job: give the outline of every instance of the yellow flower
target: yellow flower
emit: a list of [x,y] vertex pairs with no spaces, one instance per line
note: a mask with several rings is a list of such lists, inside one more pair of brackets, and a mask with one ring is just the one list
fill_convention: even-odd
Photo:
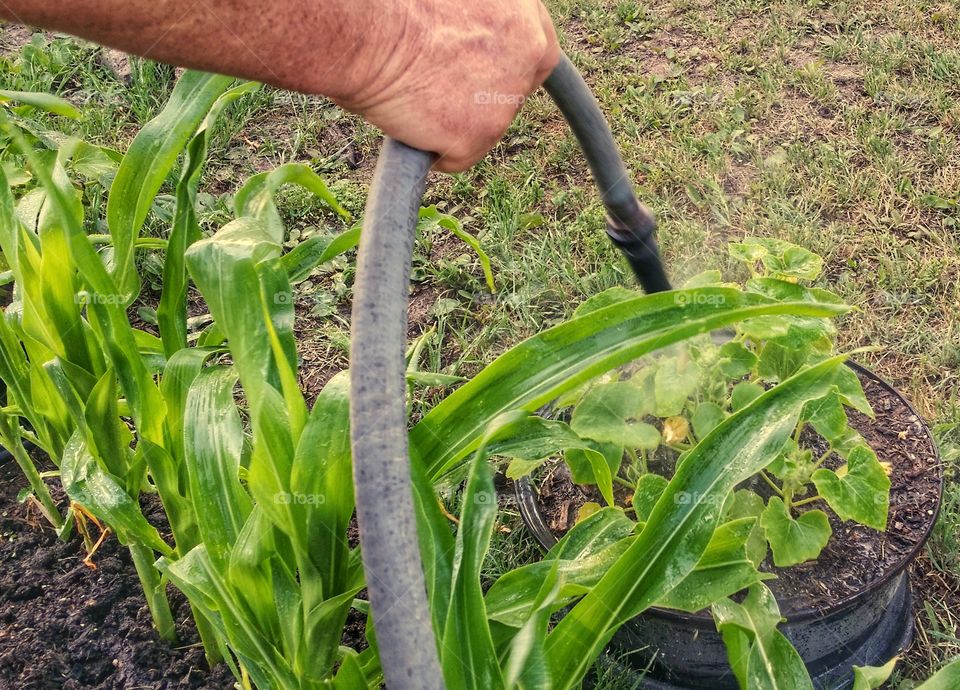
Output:
[[587,502],[579,508],[576,518],[576,524],[578,524],[590,516],[598,512],[602,508],[597,502]]
[[685,417],[681,416],[675,416],[665,419],[663,426],[663,437],[666,444],[671,444],[684,441],[688,438],[690,431],[689,423]]

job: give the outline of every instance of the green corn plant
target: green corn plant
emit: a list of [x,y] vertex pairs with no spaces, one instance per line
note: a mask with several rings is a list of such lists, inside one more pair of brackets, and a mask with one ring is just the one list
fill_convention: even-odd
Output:
[[[336,440],[331,427],[345,433],[346,392],[341,377],[332,381],[310,413],[297,387],[292,289],[316,267],[357,246],[359,225],[331,239],[313,237],[280,256],[285,230],[273,197],[283,185],[298,184],[347,218],[322,181],[309,167],[293,163],[250,178],[234,195],[235,220],[204,241],[194,204],[212,129],[223,109],[258,86],[189,71],[178,83],[166,108],[140,132],[113,174],[107,209],[108,235],[85,235],[83,210],[69,176],[69,151],[35,152],[21,132],[11,133],[41,201],[14,197],[9,184],[0,184],[4,229],[1,248],[14,259],[15,302],[0,325],[0,376],[11,385],[0,426],[0,442],[14,449],[21,437],[33,438],[55,463],[76,515],[96,515],[128,545],[159,631],[172,640],[175,630],[156,561],[188,593],[195,591],[183,574],[207,556],[212,567],[228,569],[241,611],[231,618],[229,605],[191,596],[191,606],[211,663],[225,657],[241,680],[250,677],[261,687],[312,687],[329,679],[335,667],[346,677],[369,665],[374,652],[346,661],[339,649],[340,630],[358,589],[359,557],[345,542],[346,524],[353,512],[349,458],[344,463],[342,446],[331,445],[326,476],[314,473],[316,448]],[[159,338],[131,326],[126,311],[140,293],[136,253],[145,249],[164,251],[163,284],[157,315]],[[183,161],[175,188],[176,203],[169,234],[164,239],[139,237],[158,192],[181,153]],[[186,316],[188,266],[214,317],[207,328],[191,334]],[[170,522],[173,544],[166,543],[141,514],[138,501],[141,492],[157,493]],[[42,508],[55,524],[71,525],[58,515],[43,481],[26,452],[14,452]],[[422,228],[444,227],[476,249],[493,285],[486,254],[452,217],[425,208]],[[230,394],[237,379],[242,382],[251,428],[242,427]],[[275,608],[269,586],[287,588],[288,602],[299,601],[300,616]],[[32,226],[26,221],[28,204],[43,205]],[[325,499],[315,505],[296,502],[303,496]],[[284,630],[283,642],[269,654],[277,641],[269,635]],[[238,630],[257,631],[253,638],[238,637]],[[270,302],[261,303],[261,290],[269,290]]]
[[[154,556],[172,551],[141,515],[137,498],[142,490],[159,491],[170,516],[174,535],[189,540],[192,526],[187,514],[177,510],[179,480],[166,452],[165,404],[155,377],[163,352],[159,339],[131,327],[125,310],[135,297],[135,249],[150,244],[137,237],[153,200],[183,147],[205,117],[245,91],[225,92],[231,80],[190,73],[177,85],[169,107],[141,132],[117,169],[108,206],[109,237],[91,237],[84,230],[84,209],[67,173],[67,162],[79,149],[75,146],[52,151],[38,150],[24,136],[20,121],[5,121],[5,131],[18,148],[38,186],[15,201],[8,185],[1,185],[4,211],[0,243],[15,279],[14,301],[5,312],[0,340],[4,370],[0,372],[8,388],[7,412],[24,421],[37,445],[59,466],[62,483],[77,509],[99,516],[128,545],[160,635],[173,639],[176,632]],[[46,489],[24,468],[42,504]],[[136,445],[123,419],[129,416],[136,427]],[[96,246],[110,244],[107,253],[98,253]],[[132,287],[122,290],[116,278]],[[205,142],[205,126],[197,136]]]
[[[341,629],[363,583],[359,553],[347,543],[347,527],[354,510],[348,424],[349,394],[344,373],[331,380],[309,410],[298,385],[292,282],[305,276],[308,268],[354,246],[359,232],[353,229],[326,245],[311,240],[282,255],[284,229],[271,197],[280,185],[296,181],[338,209],[322,181],[305,166],[288,165],[250,179],[235,196],[237,219],[186,250],[186,266],[213,316],[217,344],[224,342],[232,358],[229,368],[217,363],[211,347],[210,366],[192,350],[181,350],[167,363],[166,378],[189,356],[191,373],[172,376],[184,397],[183,456],[201,540],[181,557],[162,557],[159,567],[215,628],[240,663],[240,668],[259,688],[323,688],[329,683],[377,682],[378,674],[374,648],[358,656],[340,649]],[[239,380],[250,430],[247,442],[232,392]]]
[[[11,259],[17,289],[14,302],[0,326],[0,377],[10,385],[0,431],[0,441],[13,450],[44,512],[56,526],[72,524],[58,515],[46,487],[19,440],[30,437],[53,461],[75,509],[99,517],[129,546],[159,631],[172,640],[175,631],[160,576],[153,564],[157,553],[172,560],[196,546],[203,537],[197,507],[204,503],[190,493],[183,428],[189,387],[209,359],[216,359],[222,337],[215,326],[195,337],[188,335],[186,312],[187,273],[184,259],[187,248],[202,237],[194,203],[214,121],[227,105],[258,87],[250,82],[231,88],[231,79],[188,72],[179,82],[166,109],[139,133],[115,173],[107,208],[109,236],[84,236],[82,210],[66,173],[69,154],[61,150],[38,155],[22,133],[11,126],[4,131],[20,150],[37,188],[15,200],[8,185],[2,185],[3,249]],[[252,177],[237,195],[237,215],[246,221],[256,220],[284,233],[271,197],[281,185],[293,183],[308,188],[345,216],[314,172],[304,165],[287,165],[271,173]],[[125,311],[137,294],[136,252],[143,248],[165,250],[163,289],[157,314],[160,338],[130,326]],[[185,154],[175,194],[177,202],[169,235],[165,240],[138,237],[156,195],[182,150]],[[324,243],[305,243],[284,257],[282,268],[300,281],[315,267],[354,247],[359,233],[355,229]],[[175,546],[166,544],[141,515],[137,499],[142,491],[159,494],[171,526]],[[220,656],[224,645],[199,613],[196,619],[212,662]],[[30,227],[28,210],[40,205],[46,207]],[[58,103],[41,94],[32,99],[41,104]],[[91,251],[92,246],[108,245],[102,257]],[[127,419],[133,422],[135,440],[128,431]]]
[[[214,627],[254,683],[261,687],[310,688],[330,683],[379,682],[375,646],[358,655],[340,648],[340,629],[363,584],[359,555],[346,541],[346,526],[353,512],[347,418],[349,395],[344,374],[332,379],[310,410],[298,388],[290,264],[281,252],[283,233],[268,200],[273,183],[261,176],[238,194],[237,209],[242,215],[209,238],[197,241],[186,251],[186,266],[213,316],[218,341],[231,355],[230,366],[220,363],[210,347],[210,357],[193,356],[190,375],[174,375],[184,401],[183,457],[201,534],[200,542],[186,553],[161,558],[160,568]],[[442,403],[424,419],[447,438],[459,436],[460,455],[435,462],[439,471],[430,479],[420,466],[420,506],[437,510],[432,480],[461,470],[493,419],[517,407],[536,407],[541,397],[549,398],[592,375],[611,368],[644,351],[754,315],[777,313],[824,315],[843,311],[835,305],[812,302],[785,302],[724,288],[725,305],[688,309],[673,297],[642,297],[611,305],[600,317],[581,318],[541,334],[506,354],[476,379]],[[434,513],[432,522],[425,522],[424,546],[449,559],[451,537],[448,525]],[[447,424],[435,423],[436,415],[498,381],[497,392],[468,416],[451,414]],[[431,581],[444,592],[468,587],[450,580],[450,563],[432,567]],[[243,417],[250,421],[246,439],[232,391],[237,380],[242,388]],[[173,368],[192,350],[182,350],[166,365],[168,381]],[[262,189],[262,204],[251,201],[256,189]],[[276,180],[291,174],[281,170]]]
[[[31,493],[46,519],[65,536],[71,523],[60,514],[24,443],[31,442],[53,458],[58,458],[70,433],[69,412],[59,399],[42,363],[57,355],[77,371],[95,372],[101,364],[88,333],[78,326],[76,296],[71,296],[73,284],[60,279],[70,268],[69,252],[56,232],[55,221],[45,206],[47,193],[23,162],[22,149],[28,149],[34,157],[57,167],[62,177],[68,171],[88,183],[109,177],[116,168],[116,152],[53,132],[36,122],[31,115],[41,112],[68,118],[79,117],[77,110],[63,99],[47,94],[2,90],[0,98],[0,174],[0,249],[5,269],[0,276],[0,284],[14,284],[11,307],[0,322],[0,376],[7,388],[6,404],[0,411],[0,441],[14,456],[28,480]],[[84,383],[89,388],[89,376]]]
[[[17,145],[38,185],[15,201],[8,185],[3,185],[3,231],[0,246],[10,261],[16,289],[0,329],[0,375],[8,385],[8,403],[0,435],[20,463],[44,511],[55,525],[70,525],[57,514],[45,487],[17,441],[23,436],[30,438],[60,467],[61,480],[76,510],[99,516],[128,545],[160,634],[173,640],[175,629],[159,573],[154,566],[155,554],[171,555],[194,546],[201,537],[188,495],[182,489],[182,407],[176,378],[156,380],[166,360],[186,345],[186,288],[183,252],[201,234],[193,208],[212,123],[227,105],[258,86],[249,82],[230,89],[231,79],[188,72],[176,87],[167,108],[138,135],[113,177],[107,212],[109,236],[87,236],[83,229],[83,209],[66,173],[69,158],[79,147],[38,152],[24,134],[21,121],[5,122],[7,135]],[[131,327],[125,311],[138,292],[134,252],[143,247],[168,249],[159,317],[162,338]],[[155,197],[184,146],[187,150],[177,191],[178,203],[168,241],[138,236]],[[142,516],[137,499],[142,490],[159,493],[170,522],[177,549],[166,544]],[[190,361],[203,361],[209,352],[184,356],[172,373],[188,373]],[[137,435],[133,442],[124,418],[132,419]],[[209,642],[210,633],[199,616],[200,635]],[[209,643],[213,660],[220,643]],[[109,245],[102,257],[94,246]],[[21,419],[28,430],[18,430]]]
[[[373,653],[346,659],[339,649],[342,628],[354,599],[363,586],[359,556],[347,541],[347,525],[353,513],[346,376],[332,378],[309,410],[299,389],[290,266],[302,266],[302,257],[287,259],[281,253],[284,231],[272,201],[272,191],[294,178],[337,207],[319,178],[302,166],[287,166],[250,180],[236,197],[238,218],[190,247],[185,256],[191,276],[210,308],[218,335],[228,344],[232,362],[229,366],[191,356],[190,375],[173,377],[184,394],[183,459],[202,539],[180,557],[163,557],[159,566],[216,629],[257,688],[321,688],[336,677],[361,674]],[[247,438],[233,393],[239,380],[250,432]],[[192,350],[181,350],[167,365],[178,368]],[[321,256],[330,253],[329,246],[304,249]]]

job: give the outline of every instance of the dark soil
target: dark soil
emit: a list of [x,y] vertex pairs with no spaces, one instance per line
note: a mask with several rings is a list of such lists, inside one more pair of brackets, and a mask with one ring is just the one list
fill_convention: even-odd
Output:
[[[12,460],[0,463],[0,690],[109,690],[132,689],[171,690],[222,690],[234,687],[233,676],[225,665],[208,670],[186,599],[171,587],[169,593],[181,645],[172,646],[157,637],[128,551],[113,538],[107,539],[94,557],[96,571],[83,564],[85,551],[78,537],[62,544],[44,521],[15,499],[24,481]],[[155,523],[162,514],[155,505],[149,513]]]
[[[851,426],[863,436],[881,460],[892,463],[890,506],[887,529],[883,533],[852,522],[843,522],[821,501],[798,510],[818,508],[828,513],[834,535],[816,561],[787,568],[777,568],[769,561],[763,563],[760,569],[777,574],[777,579],[768,581],[785,615],[811,609],[819,610],[852,596],[904,567],[927,537],[938,510],[942,469],[939,464],[934,443],[924,424],[901,399],[870,378],[861,375],[864,390],[876,414],[875,421],[853,410],[848,411]],[[549,528],[559,537],[574,524],[579,507],[588,501],[600,501],[594,487],[583,487],[573,484],[565,465],[557,462],[540,483],[541,506]],[[808,448],[826,450],[825,442],[813,433],[801,439]],[[824,464],[833,468],[841,464],[839,457],[835,456]]]

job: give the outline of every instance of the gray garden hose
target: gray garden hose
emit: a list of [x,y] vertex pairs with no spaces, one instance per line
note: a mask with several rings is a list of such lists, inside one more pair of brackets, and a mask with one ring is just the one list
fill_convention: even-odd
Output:
[[[364,568],[383,672],[388,690],[432,690],[444,687],[432,626],[418,544],[408,454],[405,373],[405,353],[409,275],[419,207],[434,156],[387,138],[379,159],[367,204],[359,251],[352,315],[351,375],[351,435],[357,511]],[[545,85],[573,129],[587,157],[608,212],[608,234],[624,252],[643,287],[649,291],[669,289],[653,236],[655,224],[649,213],[639,204],[609,129],[596,102],[574,66],[564,57]]]
[[387,138],[379,158],[366,207],[359,249],[352,315],[350,418],[353,468],[362,557],[383,672],[389,690],[438,689],[443,687],[418,547],[408,453],[405,370],[405,350],[410,266],[420,203],[434,156]]
[[648,292],[658,292],[671,288],[662,264],[654,235],[656,225],[653,216],[640,204],[609,127],[595,98],[572,62],[564,56],[543,85],[563,114],[578,140],[587,160],[607,211],[607,232],[611,239],[625,255],[642,287]]

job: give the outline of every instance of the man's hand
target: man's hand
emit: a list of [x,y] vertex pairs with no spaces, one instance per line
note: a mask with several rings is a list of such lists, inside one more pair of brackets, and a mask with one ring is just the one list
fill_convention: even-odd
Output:
[[387,46],[366,46],[378,55],[351,60],[351,64],[384,65],[380,73],[370,75],[367,83],[350,84],[350,92],[332,96],[346,108],[358,113],[390,135],[410,145],[442,155],[437,168],[448,171],[464,170],[474,164],[500,139],[528,95],[546,79],[559,60],[560,52],[552,22],[540,0],[435,0],[431,2],[412,2],[403,27],[389,27]]
[[300,92],[323,94],[381,128],[387,134],[411,146],[438,153],[437,169],[456,172],[472,166],[499,140],[526,98],[549,74],[561,55],[552,23],[539,0],[169,0],[0,0],[0,18],[63,31],[159,61],[257,80]]

